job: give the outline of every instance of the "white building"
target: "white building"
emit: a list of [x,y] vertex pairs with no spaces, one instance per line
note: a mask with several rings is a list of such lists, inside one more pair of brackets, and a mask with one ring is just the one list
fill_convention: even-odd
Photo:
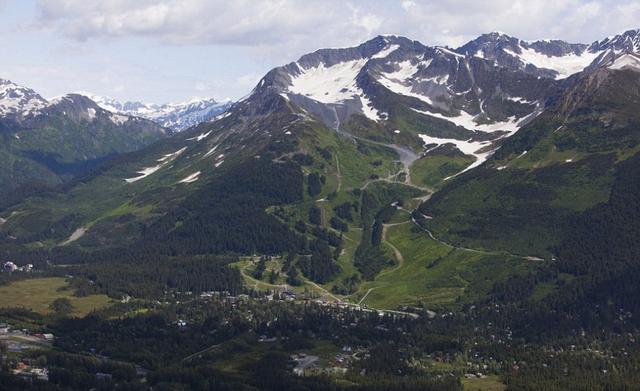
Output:
[[3,266],[3,271],[8,272],[13,272],[17,270],[18,268],[16,264],[10,261],[6,262],[5,262]]

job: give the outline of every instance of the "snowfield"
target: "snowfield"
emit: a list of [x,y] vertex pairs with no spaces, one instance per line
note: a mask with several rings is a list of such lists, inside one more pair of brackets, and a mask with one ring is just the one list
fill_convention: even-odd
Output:
[[538,68],[550,69],[557,72],[556,79],[563,79],[581,71],[595,60],[602,52],[590,52],[586,49],[581,55],[571,54],[563,56],[552,57],[538,52],[533,49],[520,47],[521,53],[519,54],[507,49],[503,50],[507,53],[519,59],[525,64],[531,64]]
[[322,63],[316,67],[306,69],[298,64],[300,74],[292,78],[289,90],[292,93],[303,95],[322,103],[329,104],[333,104],[340,103],[348,99],[359,96],[358,88],[355,83],[356,77],[368,59],[360,59],[358,60],[348,61],[327,67]]
[[607,67],[610,69],[619,70],[625,68],[632,68],[640,71],[640,57],[630,54],[626,54],[617,58],[612,64]]
[[520,120],[514,116],[510,117],[508,121],[498,122],[491,124],[477,124],[475,121],[476,116],[470,114],[461,110],[459,116],[445,116],[439,113],[414,109],[413,110],[419,113],[431,116],[451,122],[456,125],[471,130],[476,130],[484,132],[491,133],[498,131],[505,131],[511,134],[515,133],[519,128],[519,124]]

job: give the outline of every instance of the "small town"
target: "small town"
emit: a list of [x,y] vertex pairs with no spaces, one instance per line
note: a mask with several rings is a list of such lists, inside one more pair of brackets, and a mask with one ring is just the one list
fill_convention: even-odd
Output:
[[[5,352],[0,351],[0,363],[10,361],[9,357],[19,357],[24,353],[30,350],[46,349],[51,347],[54,341],[54,335],[49,333],[33,333],[26,329],[16,329],[6,323],[0,323],[0,341],[6,348]],[[46,367],[34,360],[27,358],[21,358],[13,364],[12,373],[26,380],[48,380],[48,371]]]

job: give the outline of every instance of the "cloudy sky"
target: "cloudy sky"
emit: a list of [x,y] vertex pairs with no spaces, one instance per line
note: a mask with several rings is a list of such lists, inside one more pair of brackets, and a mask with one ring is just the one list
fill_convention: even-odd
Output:
[[247,93],[261,76],[273,67],[296,59],[301,55],[319,48],[353,46],[379,34],[403,35],[426,44],[456,46],[484,32],[501,31],[526,40],[555,38],[587,43],[640,26],[640,3],[636,0],[448,0],[236,0],[230,1],[201,0],[0,0],[0,34],[2,34],[0,76],[33,88],[47,98],[73,91],[87,91],[124,100],[140,100],[159,103],[184,100],[195,95],[236,99]]

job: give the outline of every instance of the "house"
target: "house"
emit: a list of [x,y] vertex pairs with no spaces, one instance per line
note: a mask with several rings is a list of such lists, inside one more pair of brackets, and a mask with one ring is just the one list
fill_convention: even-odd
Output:
[[10,273],[15,271],[19,268],[17,266],[14,262],[8,261],[3,264],[3,270],[4,272],[8,272]]
[[296,364],[293,370],[294,375],[299,376],[303,376],[316,371],[319,369],[319,357],[302,353],[291,355],[291,358]]
[[49,381],[49,374],[48,369],[44,368],[35,367],[31,366],[24,362],[18,362],[12,370],[12,373],[17,376],[26,381],[32,382],[34,380],[38,380]]
[[273,342],[277,341],[277,337],[272,337],[270,338],[265,335],[261,335],[258,339],[258,342]]
[[35,367],[31,369],[31,373],[33,377],[34,377],[38,380],[47,381],[49,380],[49,373],[47,368],[35,368]]

